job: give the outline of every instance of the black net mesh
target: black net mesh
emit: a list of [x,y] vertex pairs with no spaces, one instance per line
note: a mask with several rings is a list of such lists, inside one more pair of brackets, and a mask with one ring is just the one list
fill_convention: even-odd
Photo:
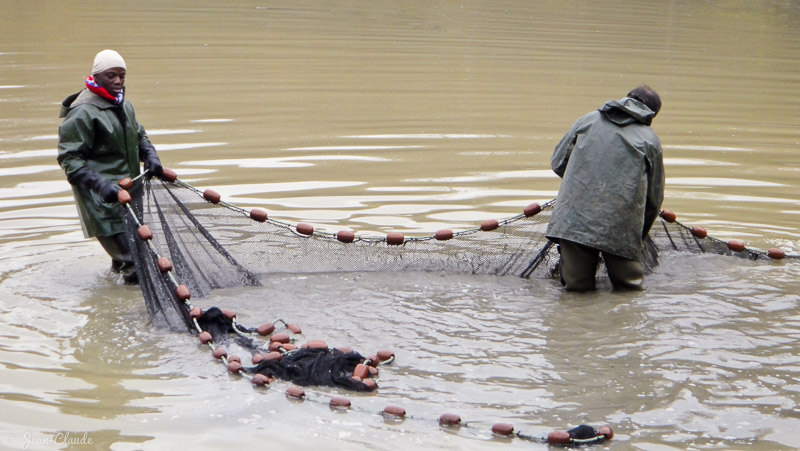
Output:
[[[256,275],[278,273],[434,271],[518,276],[529,278],[558,277],[558,250],[545,236],[553,202],[529,206],[523,214],[497,221],[490,220],[473,229],[457,232],[441,231],[432,236],[410,237],[394,234],[383,236],[345,236],[278,221],[220,201],[214,192],[202,192],[178,180],[172,182],[139,179],[130,190],[132,198],[126,219],[141,286],[148,310],[156,326],[182,331],[198,328],[189,314],[187,300],[175,292],[178,284],[185,285],[192,296],[201,297],[213,289],[260,284]],[[762,251],[739,248],[731,243],[705,236],[704,229],[687,227],[663,214],[653,226],[641,255],[647,273],[657,267],[659,254],[666,251],[725,254],[757,260],[774,257]],[[349,376],[361,357],[356,353],[304,351],[286,359],[280,368],[265,363],[254,371],[309,383],[314,381],[297,368],[337,368],[332,377],[321,372],[315,383],[360,389],[349,381]],[[223,327],[213,333],[216,340],[236,330]],[[141,239],[141,224],[149,228],[153,238]],[[159,266],[159,259],[171,262],[171,271]],[[599,278],[605,273],[601,263]]]

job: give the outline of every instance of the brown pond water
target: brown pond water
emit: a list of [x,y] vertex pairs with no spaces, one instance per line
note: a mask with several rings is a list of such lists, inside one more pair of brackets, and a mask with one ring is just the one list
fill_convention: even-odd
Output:
[[[535,437],[582,423],[612,426],[617,433],[609,449],[792,449],[800,446],[800,301],[797,263],[755,263],[726,257],[669,255],[648,279],[646,293],[626,294],[602,290],[592,297],[563,294],[555,281],[445,274],[339,274],[265,277],[266,288],[221,291],[199,303],[234,308],[248,325],[279,317],[302,325],[306,336],[368,352],[383,348],[395,349],[399,360],[382,370],[377,394],[362,395],[309,387],[307,402],[293,403],[284,398],[285,382],[261,391],[230,375],[192,337],[149,328],[140,292],[109,275],[107,258],[97,243],[82,238],[68,183],[55,162],[58,102],[80,88],[97,50],[114,47],[128,63],[128,96],[166,164],[194,186],[217,189],[231,203],[266,208],[274,218],[374,232],[430,233],[440,228],[473,228],[482,218],[514,216],[528,203],[554,198],[560,182],[549,170],[550,151],[576,118],[644,82],[658,90],[665,105],[653,124],[664,145],[668,178],[665,203],[685,224],[705,226],[718,239],[738,238],[755,247],[800,252],[800,8],[794,1],[738,1],[336,2],[201,1],[185,2],[0,1],[0,446],[9,448],[158,449],[270,446],[280,449],[543,449],[545,444],[490,436],[491,423],[506,422]],[[376,413],[390,403],[405,407],[411,418],[389,423]],[[470,423],[459,430],[440,430],[435,419],[452,411]],[[355,407],[348,413],[331,412],[325,402],[334,394],[349,396]]]

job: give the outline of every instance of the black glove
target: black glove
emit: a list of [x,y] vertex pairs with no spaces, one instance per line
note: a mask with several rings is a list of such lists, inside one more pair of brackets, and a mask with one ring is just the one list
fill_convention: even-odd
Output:
[[84,167],[67,176],[69,183],[76,185],[80,185],[90,189],[100,195],[104,202],[112,203],[117,201],[117,194],[122,188],[117,185],[107,180],[100,175],[86,167]]
[[117,193],[122,189],[118,184],[107,183],[99,189],[99,193],[101,196],[104,202],[111,203],[118,202]]
[[144,169],[152,176],[156,176],[161,177],[163,174],[163,167],[157,154],[156,150],[150,141],[146,137],[139,142],[139,157],[144,163]]

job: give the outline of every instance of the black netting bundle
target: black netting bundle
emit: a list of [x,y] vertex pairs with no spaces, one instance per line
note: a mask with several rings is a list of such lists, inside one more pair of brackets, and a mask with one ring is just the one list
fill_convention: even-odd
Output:
[[[126,220],[141,287],[149,313],[157,326],[183,331],[195,329],[184,299],[176,293],[176,286],[184,284],[193,297],[202,297],[217,288],[259,285],[258,274],[285,273],[431,271],[502,275],[539,278],[558,277],[558,249],[544,236],[554,201],[528,206],[522,214],[502,220],[487,220],[474,229],[455,232],[443,230],[429,236],[409,237],[394,232],[383,236],[356,236],[346,231],[336,233],[316,230],[308,224],[291,224],[269,218],[260,210],[247,211],[219,200],[219,195],[211,191],[202,192],[179,180],[168,181],[140,178],[129,190],[132,196]],[[677,251],[734,255],[755,260],[775,257],[763,251],[744,249],[740,244],[707,237],[704,229],[687,227],[664,214],[653,226],[641,254],[645,269],[648,273],[658,265],[659,254],[666,251]],[[345,385],[349,383],[318,368],[342,368],[341,374],[350,375],[354,363],[364,359],[358,354],[299,350],[286,355],[280,368],[258,369],[280,378],[329,385]],[[146,226],[153,238],[142,239],[141,225]],[[223,329],[214,334],[215,338],[233,332]],[[310,368],[319,375],[314,378],[307,377]],[[171,262],[169,270],[164,269],[163,260]]]
[[[252,367],[246,369],[248,373],[257,374],[288,381],[298,385],[318,385],[337,386],[356,391],[369,391],[370,387],[352,378],[356,366],[365,361],[365,357],[352,350],[329,349],[306,347],[284,353],[279,360],[263,359]],[[216,345],[226,345],[231,337],[238,346],[249,351],[253,355],[269,351],[261,340],[254,339],[246,335],[254,333],[255,329],[247,328],[227,317],[221,309],[213,307],[206,310],[198,319],[199,328],[210,333]]]

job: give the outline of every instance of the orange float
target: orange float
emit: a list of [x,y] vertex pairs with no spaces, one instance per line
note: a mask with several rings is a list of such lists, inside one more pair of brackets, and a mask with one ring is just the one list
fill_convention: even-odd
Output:
[[453,231],[449,229],[441,229],[443,230],[438,230],[435,234],[435,239],[441,241],[452,239],[454,235]]
[[300,223],[296,225],[296,231],[301,234],[311,236],[314,232],[314,228],[312,225],[305,223]]
[[227,367],[229,372],[233,373],[237,373],[242,370],[243,366],[242,366],[241,362],[236,361],[232,361],[230,362],[229,362]]
[[296,334],[301,334],[302,332],[301,328],[296,324],[292,323],[286,325],[286,329],[287,329],[293,333]]
[[387,244],[392,245],[401,245],[404,243],[405,239],[403,234],[399,232],[391,232],[386,235],[386,240]]
[[488,219],[484,221],[483,221],[480,226],[481,230],[485,231],[489,231],[497,229],[499,227],[499,223],[497,219]]
[[770,258],[778,260],[784,259],[786,256],[786,254],[784,250],[777,248],[770,248],[767,252],[767,254]]
[[266,354],[262,355],[262,361],[280,361],[282,358],[282,354],[277,351],[273,351]]
[[508,436],[514,433],[514,429],[513,425],[506,423],[495,423],[491,428],[492,432],[499,435]]
[[290,339],[289,335],[285,333],[278,333],[271,336],[270,339],[271,342],[285,343],[289,343]]
[[357,364],[353,372],[353,376],[356,377],[360,378],[361,380],[366,379],[369,373],[367,367],[367,366],[362,363],[358,363],[360,364]]
[[205,331],[202,331],[198,336],[199,340],[204,344],[212,343],[213,341],[213,337],[209,332]]
[[523,212],[526,217],[529,217],[534,216],[539,213],[542,209],[540,204],[538,203],[532,203],[524,208]]
[[225,308],[221,308],[220,311],[227,320],[233,320],[236,316],[235,312]]
[[170,169],[166,168],[164,168],[162,174],[161,179],[170,182],[175,182],[178,178],[178,176],[176,172]]
[[189,314],[190,318],[195,319],[199,319],[203,314],[203,310],[199,307],[194,307],[190,310]]
[[397,406],[388,406],[384,408],[383,413],[385,415],[397,417],[401,418],[405,417],[406,413],[405,409],[401,407]]
[[547,439],[547,444],[553,444],[564,445],[569,444],[572,440],[568,432],[564,431],[553,431],[548,434]]
[[275,328],[274,324],[270,323],[264,323],[257,328],[256,331],[259,335],[264,336],[270,335],[273,331],[274,333]]
[[697,238],[702,239],[706,238],[707,236],[707,231],[703,227],[697,226],[693,226],[690,230],[691,234]]
[[184,285],[180,285],[176,288],[175,293],[179,300],[186,301],[190,299],[191,298],[191,294],[188,288]]
[[306,396],[304,390],[298,387],[294,386],[291,386],[287,388],[286,392],[286,396],[293,399],[302,399]]
[[342,397],[332,397],[329,402],[329,406],[333,408],[348,408],[352,405],[349,399]]
[[393,351],[389,350],[381,350],[377,352],[377,355],[378,359],[382,362],[389,360],[395,357],[395,355]]
[[255,374],[252,378],[252,383],[257,386],[264,386],[269,384],[269,378],[266,376],[262,374]]
[[355,239],[355,233],[349,230],[342,230],[338,232],[337,233],[337,239],[341,242],[346,243],[350,243],[354,241]]
[[665,221],[669,223],[673,223],[675,222],[677,218],[675,213],[670,210],[666,209],[665,209],[660,212],[660,217]]
[[742,241],[736,240],[730,240],[727,244],[728,249],[734,252],[741,252],[745,250],[746,249],[745,245]]
[[213,204],[217,204],[219,203],[221,199],[221,195],[217,192],[213,190],[209,189],[208,189],[204,191],[203,195],[204,199]]
[[446,413],[439,416],[439,424],[443,426],[455,426],[461,424],[461,419],[459,415]]
[[130,203],[132,199],[130,193],[126,190],[123,189],[117,192],[117,199],[119,203],[123,205]]
[[153,235],[151,231],[147,225],[142,225],[138,228],[137,233],[140,238],[141,239],[147,241],[152,239]]
[[159,270],[161,273],[165,273],[171,271],[173,268],[171,261],[166,257],[160,257],[157,261],[157,266]]
[[302,346],[303,348],[316,349],[328,350],[329,348],[326,342],[325,342],[321,340],[311,340]]
[[268,215],[266,211],[259,209],[252,209],[250,212],[250,218],[256,221],[260,222],[264,222],[268,219]]
[[126,177],[118,181],[118,186],[125,190],[131,190],[129,189],[133,187],[133,181],[130,177]]

